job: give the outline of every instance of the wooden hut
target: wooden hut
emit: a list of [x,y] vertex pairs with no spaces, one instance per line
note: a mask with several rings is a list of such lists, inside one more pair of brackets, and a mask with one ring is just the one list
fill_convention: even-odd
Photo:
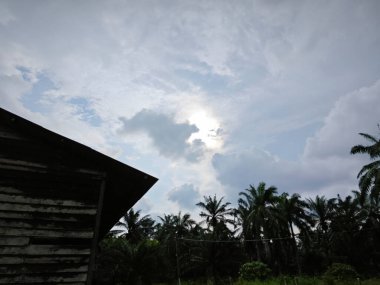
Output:
[[97,244],[123,214],[139,200],[157,180],[153,177],[106,156],[92,149],[46,129],[0,108],[0,284],[91,284]]

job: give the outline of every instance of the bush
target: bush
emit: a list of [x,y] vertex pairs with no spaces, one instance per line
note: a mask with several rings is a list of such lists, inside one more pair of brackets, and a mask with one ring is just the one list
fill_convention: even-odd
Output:
[[253,261],[255,262],[251,262],[243,264],[240,268],[239,273],[239,277],[243,280],[251,281],[256,279],[263,280],[268,278],[271,272],[267,265],[263,263],[258,261]]
[[346,280],[353,279],[358,277],[358,273],[356,271],[351,265],[339,263],[333,263],[327,270],[324,275],[324,278],[330,280]]

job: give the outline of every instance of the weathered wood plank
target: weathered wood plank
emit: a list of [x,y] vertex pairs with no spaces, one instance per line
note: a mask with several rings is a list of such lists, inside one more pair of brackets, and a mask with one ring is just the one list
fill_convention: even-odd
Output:
[[7,130],[5,129],[0,127],[0,138],[3,139],[8,139],[20,141],[20,140],[24,140],[30,142],[31,140],[31,139],[24,136],[19,133],[11,132],[13,131]]
[[29,273],[33,272],[33,274],[40,273],[84,273],[88,271],[88,265],[66,266],[58,266],[56,265],[52,266],[49,264],[39,264],[36,266],[30,266],[32,265],[27,266],[21,265],[23,266],[1,266],[0,264],[0,275],[4,275],[21,274]]
[[31,237],[55,237],[78,238],[83,238],[87,239],[89,238],[93,238],[93,232],[83,231],[74,231],[70,230],[68,231],[50,230],[28,229],[21,229],[5,228],[1,228],[0,226],[0,236],[8,236]]
[[25,256],[23,260],[23,263],[28,264],[86,264],[90,261],[88,256]]
[[77,167],[68,167],[63,164],[59,164],[55,163],[50,165],[47,163],[45,164],[33,162],[35,161],[24,160],[5,158],[0,156],[0,168],[10,170],[21,172],[40,173],[45,174],[49,173],[54,174],[76,175],[80,175],[84,177],[101,180],[106,176],[104,172],[93,169],[89,169],[76,166]]
[[45,164],[28,161],[11,159],[3,158],[0,157],[0,165],[9,165],[20,166],[29,167],[33,169],[34,168],[48,169],[47,165]]
[[31,204],[46,205],[59,206],[80,207],[94,207],[97,205],[91,204],[87,204],[83,202],[79,202],[71,200],[53,199],[32,198],[25,196],[12,194],[14,195],[5,194],[1,193],[2,191],[1,186],[0,189],[0,201],[5,202]]
[[39,255],[33,256],[15,256],[5,255],[0,257],[0,265],[12,265],[10,266],[17,265],[27,264],[36,265],[34,264],[50,265],[54,264],[59,265],[88,265],[89,257],[85,255],[77,256],[57,255],[43,256]]
[[0,250],[0,254],[3,255],[90,255],[90,248],[74,248],[62,247],[58,245],[29,245],[22,247],[11,246],[1,247]]
[[74,215],[62,213],[52,214],[53,213],[22,212],[18,212],[0,211],[0,218],[7,219],[33,220],[37,220],[42,222],[47,221],[55,221],[70,222],[90,224],[94,220],[93,216],[89,215]]
[[13,170],[20,171],[24,171],[34,173],[47,173],[49,172],[45,169],[34,168],[25,166],[12,165],[6,164],[0,164],[0,169]]
[[24,262],[24,258],[23,257],[7,256],[0,256],[0,264],[22,264]]
[[26,196],[33,198],[53,199],[67,200],[81,202],[85,202],[89,204],[97,204],[100,186],[100,181],[96,179],[84,179],[83,176],[58,176],[52,175],[26,172],[23,174],[18,174],[12,171],[0,169],[0,187],[16,189],[28,194]]
[[5,194],[19,194],[21,195],[26,193],[18,189],[16,189],[12,187],[8,187],[0,186],[0,193]]
[[[35,161],[31,161],[14,159],[4,158],[0,157],[0,166],[5,166],[3,167],[9,166],[22,167],[22,170],[28,169],[33,172],[40,170],[45,170],[49,172],[49,171],[53,170],[49,164],[37,163]],[[105,175],[105,173],[101,171],[99,171],[95,169],[89,169],[76,166],[78,167],[72,168],[61,167],[66,171],[68,171],[73,173],[78,174],[78,173],[85,176],[96,177],[100,179],[104,179]]]
[[[22,129],[17,123],[18,118],[11,117],[6,120],[0,120],[0,284],[33,284],[37,285],[58,284],[85,285],[87,280],[92,246],[94,238],[94,230],[99,224],[95,222],[98,211],[101,184],[105,179],[105,174],[103,170],[108,168],[103,165],[104,158],[93,155],[67,141],[63,137],[51,138],[43,132],[37,136],[35,132],[28,128]],[[120,184],[113,179],[114,185]]]
[[25,237],[0,237],[0,245],[5,246],[23,246],[28,244],[29,242],[29,238]]
[[78,274],[66,273],[66,275],[63,273],[54,275],[53,274],[36,276],[34,275],[20,275],[4,277],[0,276],[0,284],[30,283],[42,283],[46,284],[48,283],[53,284],[71,282],[85,282],[87,278],[87,274],[83,273]]
[[44,143],[40,141],[33,140],[33,144],[26,140],[9,139],[0,137],[0,149],[6,149],[6,152],[0,152],[0,157],[7,159],[31,161],[45,164],[49,164],[51,163],[56,164],[59,162],[68,167],[74,169],[93,169],[94,172],[100,173],[99,169],[103,168],[97,166],[99,165],[94,165],[93,161],[89,161],[89,160],[59,148],[58,149],[47,143]]
[[30,212],[53,213],[59,213],[76,214],[80,214],[95,215],[97,210],[97,209],[92,207],[84,208],[62,207],[43,206],[35,205],[24,204],[14,203],[9,203],[3,202],[5,203],[0,203],[0,210],[3,211],[9,211],[26,212]]
[[73,230],[88,231],[93,231],[93,224],[88,224],[80,223],[80,224],[69,222],[51,222],[35,220],[31,220],[27,221],[4,218],[0,220],[0,227],[7,228],[19,228],[32,229],[32,228],[36,229],[59,230],[66,230],[69,228]]

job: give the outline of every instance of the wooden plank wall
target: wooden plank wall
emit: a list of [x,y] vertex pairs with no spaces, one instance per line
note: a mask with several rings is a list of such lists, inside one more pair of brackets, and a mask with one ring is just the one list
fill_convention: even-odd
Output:
[[4,125],[0,123],[0,284],[86,284],[91,256],[100,188],[105,175],[94,170],[78,157],[57,146],[52,146],[46,141],[37,139]]

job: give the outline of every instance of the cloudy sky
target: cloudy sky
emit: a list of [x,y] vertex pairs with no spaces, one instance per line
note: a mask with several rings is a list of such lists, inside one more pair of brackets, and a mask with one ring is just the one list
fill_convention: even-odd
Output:
[[380,119],[380,1],[333,1],[210,1],[132,1],[128,0],[94,1],[43,1],[1,0],[0,5],[0,106],[30,120],[159,178],[158,182],[135,207],[155,216],[180,211],[198,214],[195,204],[205,195],[216,195],[232,202],[237,200],[239,192],[262,181],[277,186],[280,192],[301,193],[305,198],[317,195],[335,196],[338,192],[344,195],[357,188],[356,174],[367,158],[348,154],[353,145],[366,143],[357,133],[362,132],[378,135]]

